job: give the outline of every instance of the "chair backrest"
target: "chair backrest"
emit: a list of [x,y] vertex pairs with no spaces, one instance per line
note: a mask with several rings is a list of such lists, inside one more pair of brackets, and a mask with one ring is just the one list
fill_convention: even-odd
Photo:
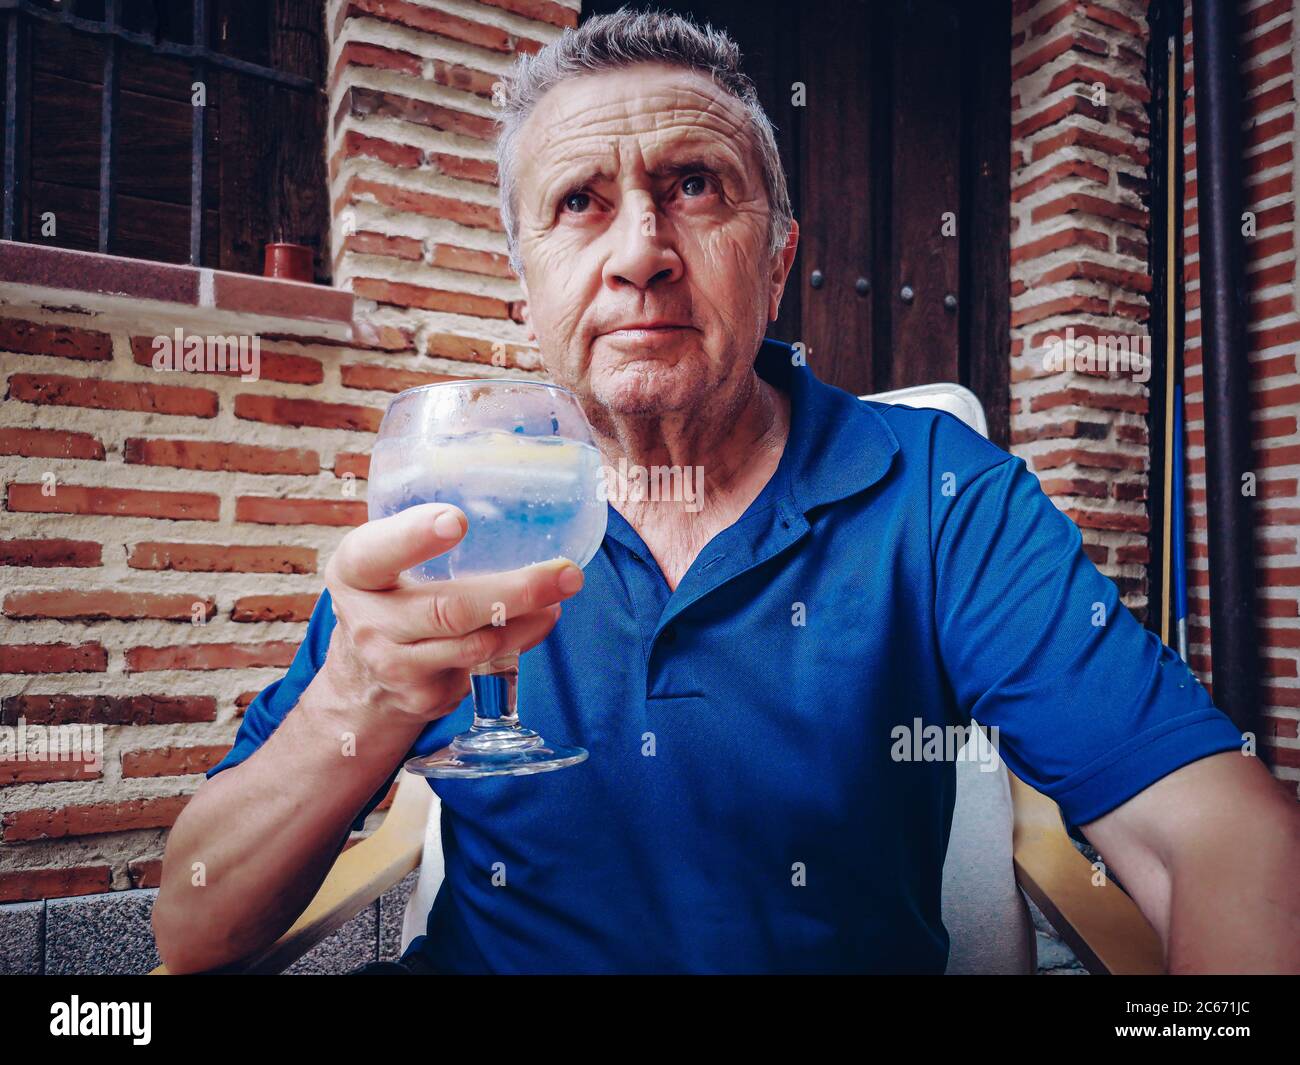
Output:
[[[1034,972],[1035,965],[1035,937],[1026,902],[1016,883],[1012,861],[1013,810],[1008,770],[999,757],[994,771],[988,771],[993,749],[981,729],[976,731],[956,763],[956,797],[952,829],[943,873],[942,914],[950,939],[949,974]],[[987,438],[987,422],[980,400],[969,390],[953,383],[936,383],[863,396],[865,400],[947,411]]]
[[[1013,810],[1008,772],[981,730],[975,730],[970,743],[977,745],[973,754],[964,748],[956,764],[956,800],[951,835],[943,872],[942,915],[950,936],[949,974],[1033,972],[1035,965],[1035,938],[1026,903],[1015,881],[1012,859]],[[420,871],[404,915],[402,950],[423,931],[445,871],[440,836],[441,803],[435,795],[431,804]],[[939,383],[859,397],[867,400],[948,411],[986,437],[987,421],[977,396],[959,384]]]

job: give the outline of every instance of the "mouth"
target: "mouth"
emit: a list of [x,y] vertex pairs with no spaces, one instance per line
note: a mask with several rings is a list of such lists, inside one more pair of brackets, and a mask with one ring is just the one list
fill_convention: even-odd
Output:
[[693,330],[692,326],[684,323],[665,321],[649,321],[643,322],[631,323],[601,332],[598,336],[607,339],[637,342],[647,342],[669,338],[686,331]]

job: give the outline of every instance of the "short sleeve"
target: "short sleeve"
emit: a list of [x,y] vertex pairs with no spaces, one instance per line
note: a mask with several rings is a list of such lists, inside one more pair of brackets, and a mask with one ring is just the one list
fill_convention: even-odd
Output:
[[1084,551],[1079,528],[1053,505],[1021,458],[1012,457],[982,472],[937,505],[932,524],[937,632],[943,664],[962,711],[997,732],[999,752],[1016,775],[1057,802],[1067,820],[1078,826],[1100,817],[1172,771],[1201,757],[1241,747],[1241,733],[1219,709],[1179,657],[1139,623],[1121,601],[1116,585],[1098,570]]
[[[323,591],[315,604],[306,633],[285,676],[264,688],[247,707],[233,746],[223,759],[205,774],[209,778],[246,760],[263,744],[295,706],[325,661],[335,622],[329,591]],[[363,829],[366,818],[385,797],[397,772],[396,766],[391,778],[367,803],[352,824],[353,832]]]

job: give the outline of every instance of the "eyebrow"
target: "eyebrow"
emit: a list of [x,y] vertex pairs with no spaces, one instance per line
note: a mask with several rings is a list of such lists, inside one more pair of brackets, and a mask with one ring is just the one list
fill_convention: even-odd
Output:
[[672,176],[679,176],[690,173],[703,172],[719,175],[734,176],[734,168],[718,159],[704,155],[690,157],[678,162],[665,163],[647,170],[648,175],[653,178]]

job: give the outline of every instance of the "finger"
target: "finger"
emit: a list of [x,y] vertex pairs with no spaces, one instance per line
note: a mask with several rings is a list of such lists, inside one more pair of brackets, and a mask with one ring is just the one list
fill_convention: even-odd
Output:
[[433,639],[406,645],[408,664],[422,672],[432,672],[471,668],[515,651],[521,652],[536,646],[544,640],[557,622],[561,609],[558,603],[518,617],[500,626],[489,625],[458,637]]
[[413,587],[405,587],[393,593],[391,608],[386,608],[385,633],[396,643],[415,643],[423,640],[464,636],[486,626],[503,623],[568,598],[582,588],[582,570],[568,559],[560,558],[500,573],[433,582]]
[[351,531],[340,543],[330,563],[331,578],[356,589],[376,591],[399,587],[399,575],[405,570],[451,550],[464,534],[468,523],[463,511],[450,504],[434,503],[413,506],[389,517],[371,521]]

